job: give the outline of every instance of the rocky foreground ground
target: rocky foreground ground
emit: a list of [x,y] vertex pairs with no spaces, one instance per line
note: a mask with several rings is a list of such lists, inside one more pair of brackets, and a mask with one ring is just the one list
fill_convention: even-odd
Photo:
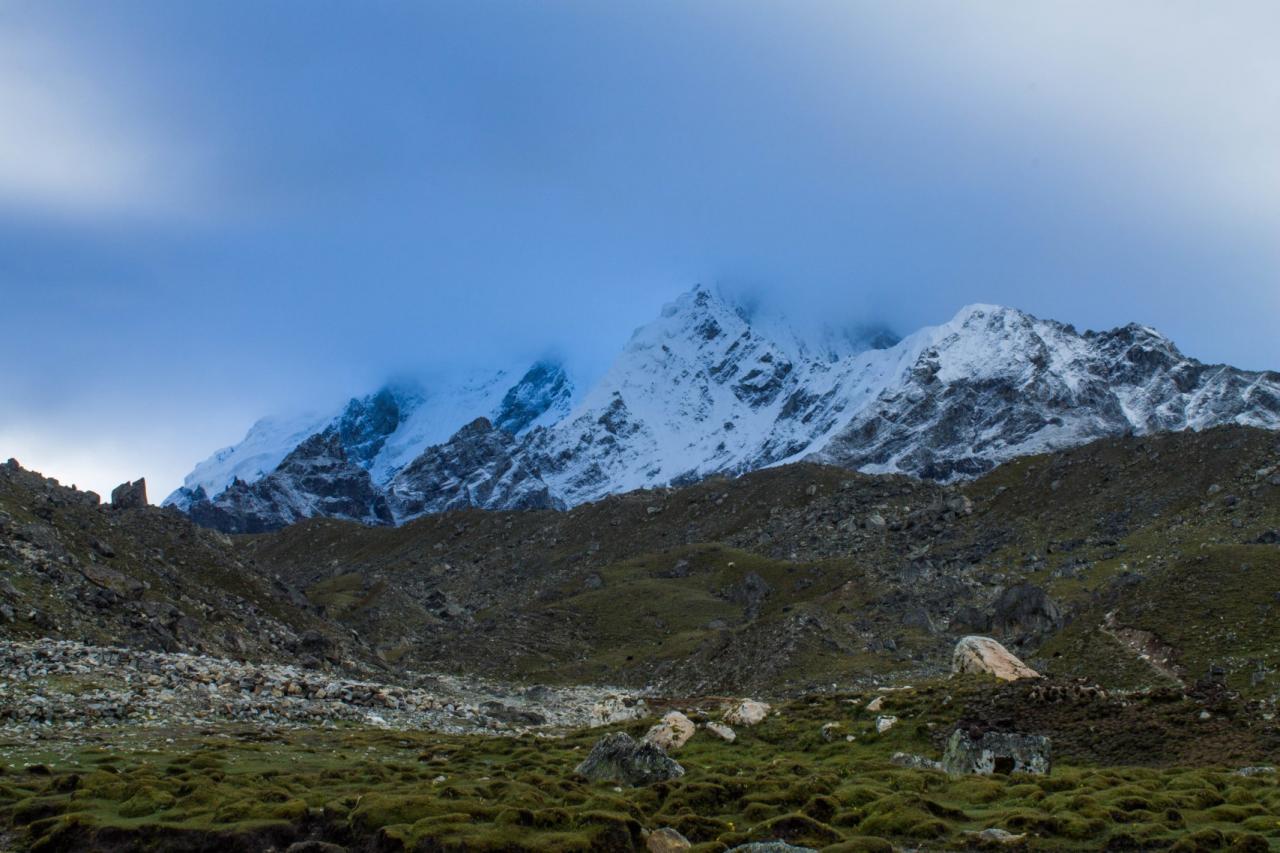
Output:
[[1040,676],[991,639],[968,638],[956,646],[951,677],[851,691],[834,690],[770,703],[738,697],[662,698],[594,688],[520,688],[422,675],[412,686],[346,679],[300,667],[243,663],[204,656],[131,651],[49,640],[0,644],[0,850],[206,850],[338,853],[345,851],[723,851],[757,843],[772,851],[1117,850],[1280,850],[1280,732],[1274,703],[1246,699],[1219,683],[1115,692],[1081,681]]
[[0,730],[15,735],[107,725],[151,727],[198,726],[235,722],[286,728],[347,724],[456,733],[520,733],[605,725],[644,716],[644,700],[633,694],[597,687],[512,687],[449,676],[419,676],[414,686],[350,680],[293,666],[247,663],[206,656],[97,647],[66,641],[43,640],[31,642],[0,642]]

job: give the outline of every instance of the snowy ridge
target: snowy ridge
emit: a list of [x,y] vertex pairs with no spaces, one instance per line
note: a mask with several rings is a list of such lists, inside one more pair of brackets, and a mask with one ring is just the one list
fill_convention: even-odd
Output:
[[[236,481],[255,483],[274,471],[286,456],[309,437],[332,429],[336,431],[350,461],[368,470],[372,481],[381,488],[428,447],[446,441],[459,427],[483,413],[500,422],[504,417],[508,426],[523,418],[517,432],[560,419],[569,409],[576,389],[561,364],[543,359],[524,372],[517,368],[466,372],[423,379],[395,381],[364,397],[352,399],[339,410],[322,415],[311,413],[287,418],[269,417],[258,420],[239,444],[221,449],[195,467],[184,479],[184,484],[163,502],[189,512],[193,501],[221,494]],[[510,396],[515,394],[522,409],[515,414]],[[539,379],[551,386],[542,392]]]
[[[325,462],[335,479],[332,489],[312,469],[272,472],[269,499],[248,489],[248,477],[219,494],[183,492],[184,507],[199,519],[198,503],[217,506],[224,530],[238,514],[269,525],[272,505],[280,505],[279,525],[305,514],[331,514],[322,501],[338,497],[343,517],[385,524],[387,519],[357,486],[351,468],[366,472],[394,522],[460,507],[533,508],[570,506],[629,489],[685,483],[716,473],[734,474],[805,458],[873,472],[892,472],[942,480],[975,476],[1014,456],[1072,446],[1109,435],[1204,428],[1229,422],[1280,430],[1280,375],[1197,363],[1150,327],[1131,325],[1105,332],[1087,332],[996,305],[968,305],[949,321],[899,339],[878,326],[809,326],[751,309],[716,291],[699,286],[665,307],[658,318],[636,331],[605,374],[580,399],[562,364],[542,360],[526,370],[492,373],[449,386],[388,388],[356,401],[319,427],[345,454],[342,464]],[[188,480],[199,485],[262,466],[277,450],[265,437],[286,433],[255,427],[244,443],[201,464]]]

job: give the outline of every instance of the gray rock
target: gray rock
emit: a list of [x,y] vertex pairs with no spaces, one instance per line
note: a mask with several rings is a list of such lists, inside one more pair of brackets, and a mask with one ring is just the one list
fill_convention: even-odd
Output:
[[1244,767],[1233,771],[1234,775],[1247,777],[1268,775],[1273,775],[1277,773],[1276,767],[1267,765],[1254,766]]
[[890,762],[894,765],[913,769],[932,770],[942,770],[942,763],[916,754],[898,752],[891,755]]
[[942,761],[942,768],[952,775],[974,774],[989,775],[996,773],[1028,773],[1038,775],[1048,775],[1051,768],[1051,746],[1049,737],[992,731],[980,731],[975,727],[962,727],[954,731],[947,742]]
[[1062,624],[1063,616],[1060,606],[1050,598],[1045,590],[1032,584],[1019,584],[1005,589],[993,606],[991,624],[993,629],[1005,634],[1019,633],[1034,636],[1055,630]]
[[136,481],[122,483],[113,490],[111,496],[111,506],[118,509],[127,509],[142,508],[148,506],[145,477]]
[[728,588],[725,592],[725,597],[729,600],[744,607],[746,617],[751,620],[757,617],[763,603],[772,592],[772,588],[758,573],[749,571],[739,581]]
[[575,772],[593,782],[605,782],[630,786],[643,786],[684,776],[684,768],[653,743],[637,742],[626,733],[616,732],[604,736],[595,745],[586,759],[575,768]]
[[727,853],[818,853],[814,848],[795,846],[782,841],[768,841],[766,842],[756,842],[740,845],[730,849]]

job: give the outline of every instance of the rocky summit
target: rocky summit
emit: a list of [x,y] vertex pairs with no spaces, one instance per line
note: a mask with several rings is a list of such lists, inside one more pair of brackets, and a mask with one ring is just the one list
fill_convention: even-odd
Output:
[[670,487],[807,459],[869,473],[900,473],[944,483],[974,478],[1013,458],[1081,445],[1101,438],[1206,428],[1231,424],[1280,429],[1280,374],[1201,364],[1151,327],[1134,324],[1104,332],[1084,332],[1007,307],[972,304],[943,324],[899,338],[879,326],[811,327],[742,303],[716,289],[697,287],[666,307],[658,318],[638,329],[603,375],[587,383],[559,361],[385,387],[327,416],[272,418],[258,422],[240,444],[219,451],[196,467],[166,503],[188,511],[199,523],[232,533],[278,529],[303,518],[320,516],[378,524],[403,523],[419,516],[462,508],[517,509],[569,507],[640,488]]

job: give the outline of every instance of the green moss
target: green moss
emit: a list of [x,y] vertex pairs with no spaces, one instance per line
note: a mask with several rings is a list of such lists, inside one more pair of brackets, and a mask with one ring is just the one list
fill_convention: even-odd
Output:
[[[1052,777],[959,777],[892,766],[887,755],[895,748],[936,755],[932,731],[944,731],[968,705],[1007,687],[958,679],[894,695],[894,712],[919,726],[901,725],[900,741],[806,745],[802,735],[833,719],[851,719],[849,696],[823,696],[782,704],[762,725],[744,729],[732,745],[698,734],[677,756],[688,772],[677,780],[635,790],[584,784],[569,772],[601,732],[573,732],[562,738],[469,737],[353,728],[283,732],[276,740],[252,743],[220,735],[155,741],[113,751],[110,770],[100,769],[103,752],[86,749],[44,774],[9,774],[0,785],[0,833],[9,832],[17,849],[92,849],[102,832],[161,849],[197,839],[236,837],[247,849],[286,848],[291,839],[322,827],[363,847],[405,845],[407,849],[564,851],[639,848],[644,831],[670,825],[707,851],[777,836],[801,845],[845,850],[884,850],[887,843],[900,848],[959,849],[972,843],[969,834],[992,826],[1027,835],[1029,850],[1097,850],[1100,846],[1164,849],[1182,838],[1198,838],[1226,848],[1254,835],[1280,841],[1280,788],[1272,779],[1244,779],[1213,769],[1059,766]],[[620,727],[639,734],[650,721],[637,721]],[[35,751],[13,755],[16,761],[35,763]]]

